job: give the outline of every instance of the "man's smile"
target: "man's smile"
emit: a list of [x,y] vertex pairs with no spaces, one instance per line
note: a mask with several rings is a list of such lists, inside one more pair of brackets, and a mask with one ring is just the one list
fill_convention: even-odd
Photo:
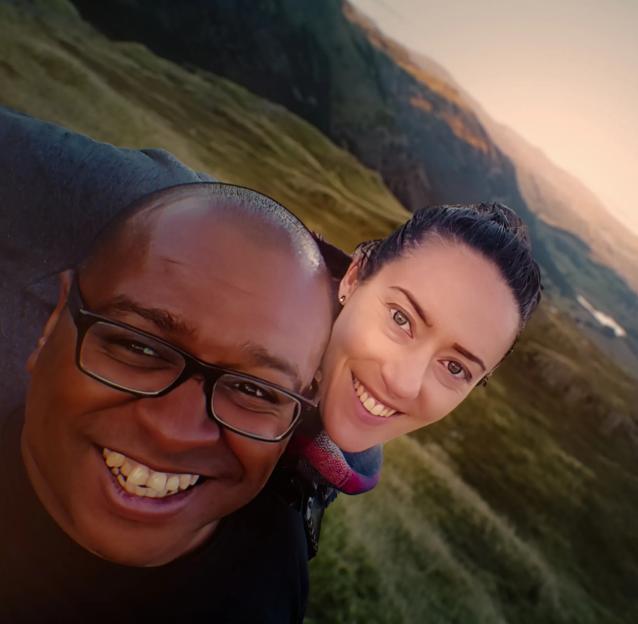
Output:
[[197,474],[185,473],[169,473],[156,471],[149,467],[121,453],[104,448],[102,454],[105,462],[122,488],[130,494],[143,497],[156,498],[164,498],[185,490],[195,485],[201,476]]
[[224,475],[213,478],[191,473],[165,472],[158,471],[143,463],[118,451],[114,451],[106,447],[96,446],[94,458],[101,467],[99,480],[101,484],[100,490],[106,495],[107,505],[115,515],[136,523],[165,523],[184,513],[188,509],[192,510],[200,507],[200,502],[210,495],[210,487],[220,487],[229,483]]

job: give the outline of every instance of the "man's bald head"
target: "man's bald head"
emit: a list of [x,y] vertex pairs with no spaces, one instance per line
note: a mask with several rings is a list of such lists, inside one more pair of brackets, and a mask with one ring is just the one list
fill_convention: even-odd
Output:
[[327,270],[321,253],[313,235],[299,219],[283,206],[265,195],[244,187],[221,183],[196,183],[175,186],[149,194],[128,207],[117,216],[98,234],[85,257],[78,264],[82,272],[96,270],[101,273],[105,268],[113,269],[113,263],[128,262],[141,258],[147,251],[151,236],[161,214],[169,218],[175,225],[174,236],[180,237],[179,221],[196,219],[211,220],[239,228],[246,238],[256,242],[265,249],[275,247],[283,251],[289,251],[300,269],[319,275],[325,274]]

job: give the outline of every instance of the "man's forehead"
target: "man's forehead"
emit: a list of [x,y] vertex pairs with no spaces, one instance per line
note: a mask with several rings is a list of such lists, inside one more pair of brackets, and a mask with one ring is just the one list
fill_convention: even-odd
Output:
[[103,263],[102,270],[82,276],[89,305],[97,306],[99,312],[139,326],[170,341],[177,341],[180,347],[202,360],[234,367],[264,366],[283,372],[296,381],[307,376],[331,323],[331,293],[327,272],[299,258],[304,252],[286,232],[261,220],[227,210],[211,212],[205,198],[188,197],[160,205],[132,220],[122,239],[125,243],[112,262]]
[[[199,185],[189,185],[185,188],[169,189],[153,196],[140,206],[135,207],[119,217],[103,231],[95,242],[83,265],[98,264],[101,270],[129,265],[144,258],[150,247],[172,249],[174,254],[180,247],[184,250],[213,245],[233,235],[249,239],[259,240],[262,245],[274,245],[284,249],[290,248],[293,241],[280,218],[274,218],[272,210],[247,209],[237,197],[209,197],[210,190]],[[259,196],[257,193],[244,189],[246,193]],[[278,208],[287,213],[283,207]]]
[[228,256],[206,266],[193,266],[190,259],[177,263],[162,256],[114,282],[105,294],[89,300],[96,312],[128,323],[164,338],[202,360],[240,370],[253,367],[275,370],[287,376],[294,388],[299,389],[301,379],[307,377],[312,360],[322,348],[322,335],[327,336],[331,320],[329,291],[318,280],[286,277],[284,270],[287,262],[280,258],[268,263],[268,255],[261,254],[258,262],[246,266],[244,257],[236,254],[236,265]]
[[[153,204],[125,222],[115,236],[108,240],[96,256],[98,260],[88,263],[86,278],[101,282],[118,280],[123,275],[138,273],[141,279],[158,279],[156,263],[160,261],[166,266],[183,267],[184,271],[197,273],[204,287],[210,287],[215,278],[232,275],[236,282],[252,288],[250,282],[265,278],[264,269],[271,268],[273,272],[283,271],[281,278],[293,281],[303,280],[327,273],[315,260],[307,261],[314,254],[308,248],[307,241],[295,240],[282,228],[255,215],[233,211],[233,206],[218,201],[212,211],[210,201],[203,197],[191,196],[168,202]],[[251,281],[251,271],[256,273]]]

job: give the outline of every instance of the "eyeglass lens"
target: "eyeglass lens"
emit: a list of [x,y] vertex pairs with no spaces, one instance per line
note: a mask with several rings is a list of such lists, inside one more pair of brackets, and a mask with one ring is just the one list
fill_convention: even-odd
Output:
[[[79,362],[82,369],[100,379],[128,391],[150,394],[161,392],[177,380],[186,367],[186,363],[182,355],[166,345],[134,331],[104,322],[98,321],[89,328],[84,336],[80,350]],[[224,374],[215,383],[210,400],[213,413],[225,424],[240,431],[268,439],[275,439],[287,431],[295,419],[300,408],[299,403],[294,399],[272,387],[238,375]]]

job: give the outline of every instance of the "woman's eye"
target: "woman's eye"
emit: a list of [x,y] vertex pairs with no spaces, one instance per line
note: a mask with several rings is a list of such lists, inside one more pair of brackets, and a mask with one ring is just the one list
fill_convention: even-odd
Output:
[[471,375],[466,368],[459,363],[453,360],[446,360],[444,362],[448,372],[455,378],[462,378],[468,381],[471,380]]
[[390,308],[392,319],[396,325],[397,325],[406,333],[411,334],[411,328],[410,321],[406,314],[400,310],[395,308]]

